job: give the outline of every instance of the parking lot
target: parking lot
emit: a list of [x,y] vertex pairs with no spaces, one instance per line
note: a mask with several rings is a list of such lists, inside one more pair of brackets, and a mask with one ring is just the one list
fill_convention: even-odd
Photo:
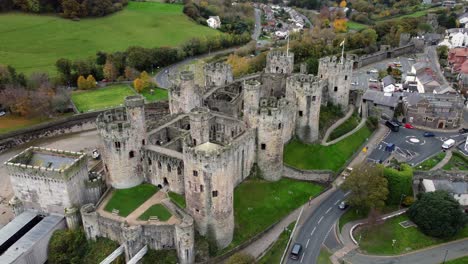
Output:
[[451,138],[458,142],[459,141],[466,139],[467,134],[461,134],[454,132],[448,133],[434,132],[435,136],[433,137],[423,137],[424,130],[414,129],[408,129],[400,126],[399,132],[389,132],[380,143],[378,147],[369,155],[368,160],[375,162],[385,161],[391,154],[391,152],[385,150],[386,145],[391,143],[395,144],[395,149],[393,153],[398,160],[402,160],[412,165],[415,165],[421,162],[442,150],[441,146],[444,141]]

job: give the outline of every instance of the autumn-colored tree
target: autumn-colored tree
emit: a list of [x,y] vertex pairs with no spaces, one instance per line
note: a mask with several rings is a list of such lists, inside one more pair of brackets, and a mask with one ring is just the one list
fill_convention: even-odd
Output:
[[139,72],[136,70],[132,68],[127,66],[126,68],[125,66],[125,78],[128,80],[132,80],[136,79],[139,75]]
[[78,89],[83,90],[85,90],[89,88],[88,82],[87,81],[84,76],[80,75],[78,78],[77,83]]
[[344,0],[342,1],[341,1],[339,6],[342,8],[345,8],[347,6],[347,2]]
[[115,81],[116,78],[117,80],[118,74],[117,70],[116,68],[112,62],[108,61],[107,60],[103,68],[103,73],[106,80],[111,81]]
[[333,23],[333,26],[335,30],[335,32],[346,32],[347,30],[347,23],[346,19],[342,18],[337,18],[339,19],[335,19]]
[[139,78],[142,82],[143,86],[143,90],[148,88],[150,87],[152,82],[151,79],[151,78],[146,71],[142,71],[139,77]]
[[133,82],[134,89],[139,93],[141,93],[144,89],[144,83],[140,78],[136,78]]
[[241,57],[234,54],[230,54],[227,60],[227,63],[231,65],[233,71],[233,75],[236,77],[243,75],[247,73],[249,69],[249,59],[246,57]]
[[96,88],[97,84],[96,86],[96,81],[94,77],[95,76],[90,75],[89,74],[86,80],[86,81],[88,84],[88,89],[92,89]]

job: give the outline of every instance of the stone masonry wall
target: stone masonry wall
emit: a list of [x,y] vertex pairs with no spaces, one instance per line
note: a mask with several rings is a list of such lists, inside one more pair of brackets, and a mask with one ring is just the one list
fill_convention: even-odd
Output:
[[332,181],[334,173],[332,171],[322,170],[301,170],[285,165],[284,166],[283,173],[284,177],[300,180],[319,182],[324,183]]

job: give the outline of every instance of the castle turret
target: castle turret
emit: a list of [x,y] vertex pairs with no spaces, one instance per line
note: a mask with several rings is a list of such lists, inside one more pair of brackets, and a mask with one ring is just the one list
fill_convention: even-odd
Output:
[[171,114],[184,113],[189,113],[193,108],[201,106],[201,96],[202,92],[200,88],[195,83],[194,77],[194,73],[190,71],[184,71],[180,73],[180,80],[179,84],[174,86],[170,88],[169,95],[169,106]]
[[133,187],[142,183],[143,179],[142,166],[140,161],[142,147],[146,142],[146,131],[145,120],[144,99],[140,96],[130,96],[125,99],[125,107],[105,112],[99,115],[97,119],[97,125],[103,144],[103,159],[110,176],[110,184],[115,188],[120,189]]
[[294,55],[292,52],[278,51],[273,51],[268,53],[267,58],[265,71],[268,73],[291,74],[293,72],[294,64]]
[[262,173],[263,178],[270,181],[277,181],[282,177],[283,169],[283,111],[270,104],[276,104],[276,98],[271,98],[270,102],[266,102],[269,100],[265,98],[261,102],[261,106],[258,121],[258,131],[257,135],[258,139],[257,154],[257,163]]
[[209,141],[210,131],[210,126],[209,121],[211,117],[208,108],[196,108],[191,110],[190,117],[190,132],[192,140],[192,144],[196,146],[204,143]]
[[256,120],[258,116],[260,99],[260,93],[261,85],[259,81],[253,80],[244,81],[243,86],[244,93],[243,96],[243,110],[244,120],[248,126],[254,128],[258,125]]
[[175,243],[179,258],[179,264],[191,264],[195,262],[195,251],[194,247],[195,243],[194,230],[194,223],[193,218],[187,215],[184,215],[181,223],[175,226]]
[[206,64],[204,67],[205,87],[207,87],[222,86],[233,82],[233,77],[232,68],[229,64],[225,63],[212,63],[210,64]]
[[326,82],[312,75],[301,75],[290,76],[287,81],[287,91],[295,94],[296,108],[296,135],[304,142],[311,143],[318,140],[319,136],[319,120],[322,91]]
[[324,103],[330,103],[341,106],[342,110],[346,110],[348,106],[349,102],[349,94],[351,86],[353,69],[353,61],[349,58],[344,58],[343,61],[339,58],[334,56],[332,57],[327,57],[321,58],[319,62],[318,75],[322,79],[328,81],[326,92],[324,95]]

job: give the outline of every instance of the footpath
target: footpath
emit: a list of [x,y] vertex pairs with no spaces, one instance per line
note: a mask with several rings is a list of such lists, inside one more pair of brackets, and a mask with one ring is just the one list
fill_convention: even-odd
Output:
[[331,133],[338,127],[345,122],[351,117],[354,112],[355,108],[354,106],[350,105],[350,109],[349,110],[344,117],[336,121],[333,125],[328,128],[321,142],[322,145],[326,144],[327,141]]
[[447,149],[445,157],[437,164],[432,168],[431,167],[430,171],[434,171],[440,169],[447,164],[450,160],[452,156],[452,151]]

